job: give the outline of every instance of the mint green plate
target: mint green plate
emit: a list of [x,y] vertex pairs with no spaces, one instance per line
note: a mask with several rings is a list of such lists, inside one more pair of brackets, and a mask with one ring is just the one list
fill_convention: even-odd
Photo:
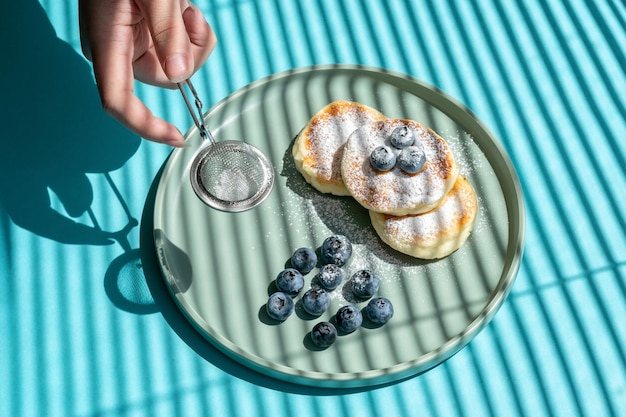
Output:
[[[280,73],[250,84],[223,100],[204,116],[217,140],[242,139],[263,151],[275,165],[276,185],[267,200],[259,206],[244,213],[225,213],[206,207],[195,195],[189,181],[189,164],[202,143],[195,127],[187,133],[189,147],[173,151],[165,166],[155,198],[154,237],[162,272],[174,299],[187,318],[208,341],[235,360],[263,374],[294,383],[321,387],[361,387],[397,381],[431,369],[461,349],[488,323],[504,301],[515,278],[522,253],[525,220],[522,193],[515,170],[500,144],[468,109],[431,86],[402,75],[371,68],[341,65],[306,68]],[[292,142],[300,130],[318,110],[336,99],[352,99],[380,110],[387,116],[414,119],[434,129],[449,142],[463,171],[477,191],[480,208],[474,231],[466,243],[449,257],[435,262],[424,262],[398,253],[380,241],[370,223],[368,213],[351,198],[320,194],[305,182],[295,168],[291,155]],[[329,320],[339,307],[350,302],[349,294],[339,288],[332,293],[330,310],[316,320],[304,315],[298,303],[295,314],[279,325],[267,318],[264,308],[276,276],[286,266],[293,251],[302,246],[318,248],[327,236],[343,233],[355,246],[351,261],[344,268],[348,275],[361,268],[373,269],[381,278],[380,294],[392,300],[396,315],[383,327],[364,326],[351,334],[340,336],[328,350],[314,350],[308,333],[317,321]],[[309,286],[316,271],[306,276],[305,287]]]

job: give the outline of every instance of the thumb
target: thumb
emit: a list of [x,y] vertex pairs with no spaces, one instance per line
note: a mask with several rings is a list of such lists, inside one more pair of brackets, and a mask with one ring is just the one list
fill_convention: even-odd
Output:
[[181,82],[191,77],[194,67],[190,41],[187,33],[182,15],[180,0],[138,0],[138,4],[144,15],[154,44],[155,50],[167,78],[173,82]]

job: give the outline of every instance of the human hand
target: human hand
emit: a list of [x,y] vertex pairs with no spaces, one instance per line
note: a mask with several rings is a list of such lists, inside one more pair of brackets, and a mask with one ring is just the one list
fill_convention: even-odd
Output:
[[181,147],[185,138],[175,126],[155,116],[134,93],[134,79],[153,85],[174,89],[177,83],[188,79],[206,60],[216,45],[216,36],[199,9],[185,0],[79,0],[81,43],[85,56],[92,61],[97,84],[103,107],[110,114],[137,134],[149,140]]

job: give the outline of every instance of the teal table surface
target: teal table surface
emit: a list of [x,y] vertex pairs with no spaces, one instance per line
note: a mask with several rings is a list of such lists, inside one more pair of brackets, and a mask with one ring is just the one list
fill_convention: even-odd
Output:
[[[302,386],[273,379],[239,364],[208,343],[178,309],[159,270],[152,232],[156,187],[171,148],[135,137],[102,111],[91,68],[80,51],[77,1],[23,0],[3,2],[0,25],[4,53],[0,60],[0,328],[0,416],[20,417],[207,416],[360,416],[626,416],[626,53],[626,6],[619,0],[476,0],[197,0],[217,35],[219,45],[193,79],[207,109],[248,84],[283,71],[322,64],[362,65],[407,75],[435,87],[467,106],[495,135],[515,166],[524,196],[526,219],[524,252],[516,280],[493,320],[463,349],[430,371],[382,386],[349,389]],[[136,92],[156,114],[186,131],[192,123],[177,91],[136,84]]]

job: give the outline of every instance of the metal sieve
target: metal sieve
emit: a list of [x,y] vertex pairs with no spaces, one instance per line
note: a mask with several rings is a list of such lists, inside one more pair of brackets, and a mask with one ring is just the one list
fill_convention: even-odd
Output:
[[[178,87],[182,94],[186,105],[203,139],[208,139],[208,143],[201,147],[194,157],[190,169],[190,178],[192,187],[199,199],[209,206],[222,211],[233,212],[240,212],[253,208],[262,202],[271,192],[274,182],[274,169],[268,158],[257,148],[244,142],[230,140],[217,142],[209,129],[205,126],[202,110],[202,103],[199,99],[197,93],[189,79],[184,83],[178,83]],[[194,97],[195,109],[192,105],[185,91],[185,83]]]

